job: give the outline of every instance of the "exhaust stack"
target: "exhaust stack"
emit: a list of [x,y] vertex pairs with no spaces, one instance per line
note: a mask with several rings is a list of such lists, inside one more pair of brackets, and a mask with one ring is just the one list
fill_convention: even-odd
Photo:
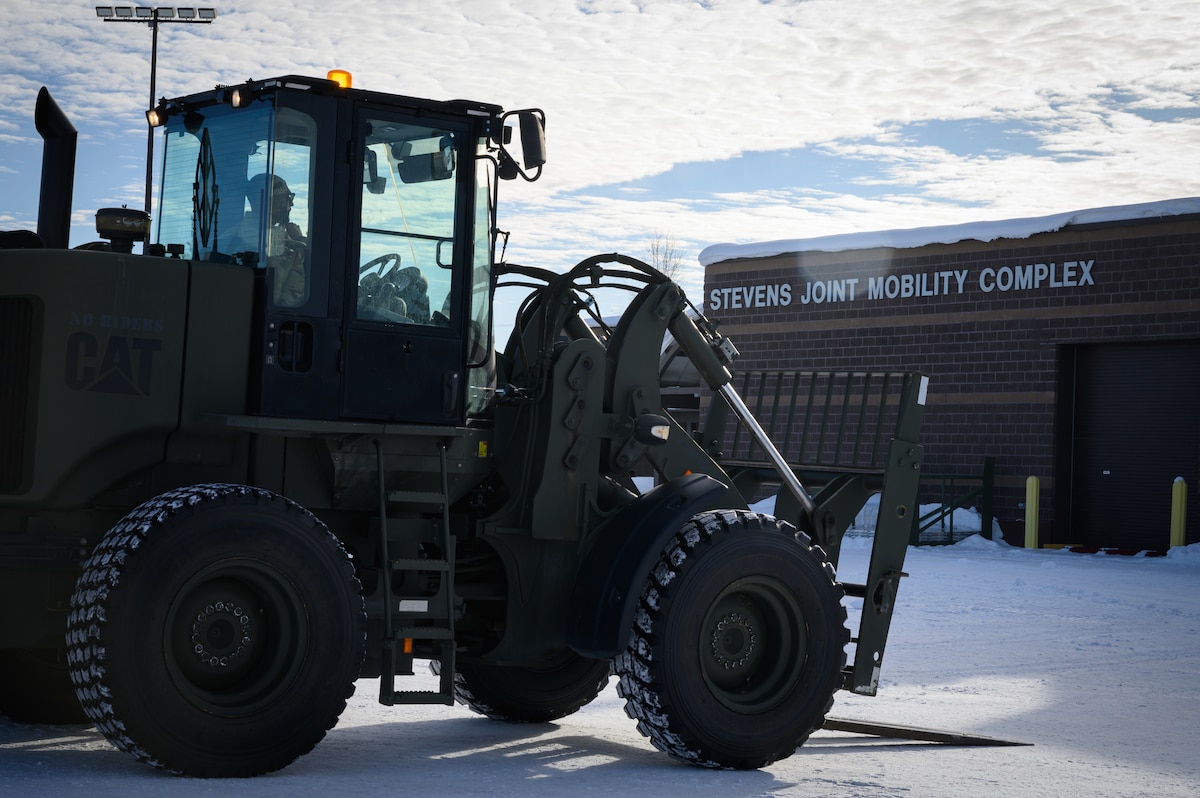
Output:
[[77,131],[51,96],[47,88],[43,86],[39,92],[35,109],[35,127],[44,140],[44,145],[37,231],[46,247],[64,249],[69,247],[70,218],[73,196],[73,182],[76,152]]

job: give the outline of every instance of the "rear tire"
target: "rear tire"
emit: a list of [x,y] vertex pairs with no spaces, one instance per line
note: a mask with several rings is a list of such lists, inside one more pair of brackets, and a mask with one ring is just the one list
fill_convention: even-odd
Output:
[[614,662],[627,712],[656,747],[679,760],[704,766],[743,769],[758,768],[791,755],[822,723],[841,684],[849,637],[842,591],[823,552],[785,522],[750,512],[729,510],[699,514],[672,539],[652,573],[637,610],[629,648]]
[[277,770],[313,748],[335,723],[352,691],[363,658],[366,622],[361,589],[346,551],[320,520],[291,501],[262,489],[231,485],[200,485],[171,491],[139,506],[108,532],[85,564],[71,603],[67,644],[71,677],[85,712],[113,745],[141,761],[172,772],[204,777],[246,777]]
[[610,661],[584,658],[573,652],[566,652],[559,664],[544,668],[479,664],[460,664],[456,670],[454,685],[455,696],[458,701],[478,713],[494,719],[513,722],[542,723],[550,722],[572,714],[590,702],[607,686],[611,672]]

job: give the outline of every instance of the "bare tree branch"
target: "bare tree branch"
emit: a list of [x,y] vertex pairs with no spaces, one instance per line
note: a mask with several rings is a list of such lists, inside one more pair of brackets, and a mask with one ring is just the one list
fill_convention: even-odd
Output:
[[677,277],[683,266],[683,260],[673,236],[660,231],[655,233],[648,246],[648,263],[673,280]]

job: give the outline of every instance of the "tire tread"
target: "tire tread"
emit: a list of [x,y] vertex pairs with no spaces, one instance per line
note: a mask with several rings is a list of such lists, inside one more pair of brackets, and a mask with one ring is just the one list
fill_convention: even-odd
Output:
[[710,768],[756,769],[793,754],[822,723],[833,702],[836,689],[830,690],[822,708],[803,736],[764,756],[750,759],[732,759],[707,756],[700,742],[675,720],[672,708],[663,704],[654,658],[656,625],[661,618],[662,592],[668,589],[689,557],[721,536],[732,534],[735,526],[760,525],[772,532],[793,537],[797,544],[820,562],[822,572],[828,579],[828,588],[837,599],[840,612],[838,639],[832,642],[842,652],[839,673],[846,663],[845,645],[849,642],[845,608],[841,603],[842,590],[836,581],[834,569],[819,547],[814,545],[806,534],[773,517],[743,510],[720,510],[702,513],[683,526],[667,544],[658,563],[653,569],[636,611],[628,648],[614,660],[614,669],[619,677],[617,692],[625,701],[625,713],[637,722],[637,728],[656,748],[681,761]]
[[[350,557],[336,536],[309,511],[278,494],[252,486],[216,483],[181,487],[162,494],[137,506],[108,531],[86,560],[70,603],[66,637],[68,666],[72,683],[85,714],[114,746],[141,762],[179,776],[184,770],[158,759],[128,733],[120,708],[114,704],[108,676],[109,667],[120,667],[120,663],[109,663],[104,641],[107,601],[122,580],[124,562],[152,535],[163,533],[165,524],[190,513],[196,506],[230,497],[249,497],[254,504],[303,517],[324,534],[323,544],[336,559],[345,579],[358,583]],[[353,680],[342,688],[332,714],[314,723],[305,747],[285,762],[271,761],[249,772],[220,772],[221,764],[214,765],[214,772],[187,775],[249,776],[280,769],[316,745],[334,725],[355,690]],[[366,623],[362,592],[358,591],[359,614]],[[360,657],[365,651],[365,629],[363,625]]]

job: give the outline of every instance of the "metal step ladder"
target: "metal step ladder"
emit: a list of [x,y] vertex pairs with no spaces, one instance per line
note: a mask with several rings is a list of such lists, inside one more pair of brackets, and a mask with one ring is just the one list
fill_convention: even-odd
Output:
[[[454,613],[454,538],[450,533],[447,446],[439,441],[441,492],[386,490],[382,446],[376,441],[380,510],[380,561],[383,565],[381,578],[384,607],[384,638],[381,654],[380,703],[389,706],[397,704],[454,704],[455,646]],[[390,510],[421,508],[427,510],[433,507],[439,508],[441,515],[440,529],[431,532],[428,542],[437,546],[435,556],[391,556],[388,523]],[[396,673],[412,675],[414,641],[432,641],[437,654],[435,669],[440,675],[439,689],[435,691],[395,690]],[[401,577],[418,574],[425,578],[430,574],[436,574],[437,588],[431,595],[423,593],[419,596],[397,595],[392,585],[406,581]]]

